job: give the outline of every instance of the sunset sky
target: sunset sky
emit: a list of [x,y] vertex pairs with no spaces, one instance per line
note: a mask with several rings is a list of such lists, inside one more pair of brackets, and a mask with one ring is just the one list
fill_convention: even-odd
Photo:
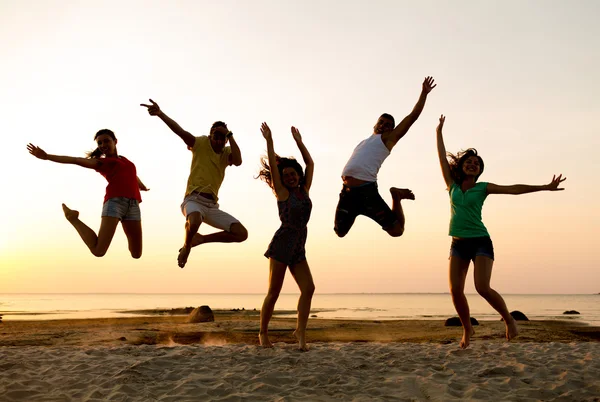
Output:
[[[497,251],[491,286],[504,293],[600,293],[600,188],[598,184],[600,137],[600,25],[600,2],[592,1],[315,1],[0,1],[0,124],[5,156],[0,158],[3,186],[0,213],[0,292],[260,293],[266,291],[269,261],[262,255],[279,224],[275,197],[267,186],[255,178],[266,146],[258,128],[264,120],[272,127],[276,152],[301,158],[290,133],[290,125],[298,126],[315,163],[307,254],[318,292],[447,292],[449,201],[436,155],[435,130],[440,114],[447,115],[444,134],[449,152],[475,146],[486,163],[482,180],[500,184],[547,184],[559,172],[568,177],[562,192],[543,192],[519,196],[497,195],[488,197],[482,214]],[[250,232],[245,243],[195,247],[184,270],[177,266],[176,257],[183,240],[185,219],[180,210],[192,156],[184,144],[165,124],[138,105],[154,99],[166,113],[194,135],[205,135],[214,120],[227,121],[242,151],[243,165],[228,168],[219,196],[221,208],[239,219]],[[388,203],[390,186],[410,188],[416,194],[415,202],[405,202],[406,232],[401,238],[391,238],[372,221],[360,216],[348,236],[340,240],[333,232],[333,219],[341,184],[340,173],[356,144],[371,134],[378,116],[387,111],[399,121],[413,108],[425,76],[432,75],[438,85],[430,95],[421,117],[395,148],[379,172],[379,188]],[[105,258],[94,258],[62,213],[61,202],[80,211],[80,219],[98,231],[106,180],[93,170],[39,160],[28,154],[25,144],[32,142],[52,154],[78,156],[95,147],[93,136],[101,128],[113,129],[118,139],[118,152],[133,161],[150,191],[142,194],[143,257],[133,261],[120,227]],[[297,286],[288,275],[283,292],[296,292]],[[466,292],[475,291],[470,270]],[[213,231],[203,224],[200,233]]]

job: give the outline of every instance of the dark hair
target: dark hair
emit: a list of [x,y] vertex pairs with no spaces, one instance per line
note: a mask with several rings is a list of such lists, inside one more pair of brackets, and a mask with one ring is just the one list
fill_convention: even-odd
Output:
[[392,122],[395,127],[395,121],[394,117],[390,114],[386,113],[383,113],[380,117],[380,118],[383,117],[392,121]]
[[226,123],[222,121],[217,121],[213,123],[210,130],[211,133],[213,129],[220,127],[224,127],[226,129],[228,128]]
[[[101,135],[109,135],[112,139],[116,141],[116,137],[113,131],[112,131],[108,129],[101,129],[95,134],[94,139],[95,140]],[[102,155],[102,151],[97,147],[94,151],[86,152],[86,155],[88,159],[98,159]]]
[[450,170],[452,178],[457,185],[461,184],[465,178],[465,175],[463,171],[463,167],[464,163],[469,157],[474,156],[478,158],[480,165],[480,172],[475,179],[476,181],[484,171],[484,163],[482,158],[478,155],[477,150],[473,148],[468,148],[470,149],[460,151],[455,155],[448,152],[447,154],[449,161]]
[[[302,167],[296,159],[291,157],[289,158],[283,158],[276,155],[276,159],[277,167],[281,178],[283,178],[283,169],[292,167],[297,173],[299,177],[299,185],[302,186],[305,184],[305,180],[304,173]],[[274,186],[272,180],[271,172],[271,168],[268,162],[268,158],[265,156],[261,158],[261,168],[258,174],[257,178],[259,178],[269,185],[274,191]]]

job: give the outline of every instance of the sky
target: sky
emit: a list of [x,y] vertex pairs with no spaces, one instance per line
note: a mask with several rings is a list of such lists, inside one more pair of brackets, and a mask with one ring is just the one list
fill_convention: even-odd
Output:
[[[475,146],[486,163],[482,180],[498,184],[547,184],[555,173],[566,175],[565,191],[519,195],[491,195],[484,205],[483,218],[494,243],[496,256],[491,286],[503,293],[600,293],[600,219],[597,151],[600,147],[600,51],[600,3],[592,0],[564,1],[276,1],[15,1],[0,0],[0,130],[5,155],[0,160],[3,185],[0,213],[0,292],[261,293],[267,290],[268,261],[263,255],[279,223],[275,197],[267,186],[255,178],[266,147],[258,127],[265,120],[272,129],[277,153],[301,159],[289,127],[298,126],[315,163],[307,255],[318,293],[447,292],[450,205],[436,155],[435,130],[440,114],[447,115],[444,131],[446,148],[453,152]],[[184,270],[176,266],[177,251],[182,246],[185,220],[180,210],[192,156],[184,144],[164,123],[139,106],[151,97],[163,111],[194,135],[206,135],[212,122],[223,119],[234,133],[244,158],[241,167],[229,167],[219,194],[221,208],[239,219],[249,231],[249,240],[240,244],[207,244],[194,249]],[[389,187],[411,188],[417,200],[403,202],[407,229],[401,238],[390,238],[375,222],[361,216],[343,240],[333,233],[333,220],[341,185],[341,170],[357,144],[370,135],[380,114],[389,112],[399,121],[412,110],[426,75],[437,82],[420,117],[382,166],[377,180],[382,196],[390,203]],[[81,220],[97,231],[107,181],[93,170],[38,160],[27,153],[26,144],[32,142],[52,154],[78,156],[94,148],[93,135],[102,127],[115,131],[118,151],[136,164],[139,176],[151,190],[142,194],[143,257],[136,261],[129,256],[124,232],[119,228],[106,257],[94,258],[62,213],[61,202],[79,211]],[[289,273],[282,292],[298,292]],[[471,267],[465,291],[474,292]],[[215,231],[203,224],[200,233]]]

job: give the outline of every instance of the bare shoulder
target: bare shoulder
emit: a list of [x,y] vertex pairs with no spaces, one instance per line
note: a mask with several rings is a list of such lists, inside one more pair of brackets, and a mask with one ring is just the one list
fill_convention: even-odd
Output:
[[282,188],[276,189],[276,197],[277,201],[284,202],[288,200],[290,196],[290,192],[284,187]]

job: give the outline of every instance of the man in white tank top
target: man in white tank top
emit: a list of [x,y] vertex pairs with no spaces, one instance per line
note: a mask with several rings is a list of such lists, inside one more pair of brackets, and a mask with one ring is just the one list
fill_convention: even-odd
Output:
[[414,194],[408,189],[390,188],[392,199],[392,208],[390,208],[380,195],[377,188],[377,174],[384,161],[389,155],[396,144],[406,133],[422,112],[429,92],[436,86],[432,77],[426,77],[422,85],[422,91],[417,103],[411,113],[402,120],[399,125],[394,128],[395,124],[394,117],[386,113],[381,116],[374,127],[373,135],[359,143],[343,170],[342,174],[343,186],[336,211],[334,230],[339,237],[344,237],[349,231],[358,215],[364,215],[376,221],[391,236],[396,237],[404,234],[405,220],[401,204],[402,199],[414,200]]

